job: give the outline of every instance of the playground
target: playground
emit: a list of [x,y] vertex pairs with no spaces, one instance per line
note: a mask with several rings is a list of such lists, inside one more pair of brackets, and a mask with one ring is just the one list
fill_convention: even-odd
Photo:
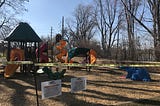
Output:
[[[123,106],[142,105],[155,106],[160,104],[160,95],[159,97],[160,89],[159,83],[160,79],[159,75],[160,69],[160,65],[158,61],[156,64],[149,63],[132,61],[132,63],[128,61],[124,62],[120,61],[114,61],[105,59],[101,59],[97,57],[97,52],[91,48],[73,47],[68,50],[67,47],[67,41],[63,39],[61,35],[57,34],[55,38],[56,39],[54,43],[43,42],[34,31],[27,23],[20,23],[10,35],[10,36],[5,39],[8,43],[8,49],[6,54],[6,60],[0,59],[1,64],[0,75],[0,98],[1,100],[0,105],[5,106],[54,106],[104,106],[119,105]],[[60,83],[62,94],[47,98],[42,98],[43,93],[41,83],[48,81],[53,81],[51,84],[58,86],[55,83],[56,80],[61,80],[61,85]],[[70,92],[73,85],[71,85],[73,78],[80,78],[81,76],[86,80],[85,89],[74,92]],[[50,47],[53,50],[52,46],[54,46],[56,50],[53,58],[53,51],[50,52],[52,53],[48,53]],[[15,42],[19,44],[18,47],[11,47]],[[47,85],[45,89],[49,90],[50,85]],[[23,37],[20,35],[24,35]],[[154,66],[158,66],[157,68]]]
[[[152,81],[148,82],[140,81],[133,81],[129,79],[123,78],[121,77],[126,75],[127,73],[125,71],[117,69],[109,68],[96,68],[89,72],[85,70],[82,70],[78,68],[73,68],[67,71],[64,78],[62,78],[62,95],[55,97],[47,99],[42,100],[41,97],[41,91],[40,84],[41,82],[50,80],[46,74],[38,74],[37,77],[39,105],[42,106],[54,106],[52,105],[61,106],[108,106],[114,105],[129,106],[136,105],[143,106],[141,105],[154,106],[159,105],[160,103],[159,95],[160,91],[159,83],[160,79],[159,74],[155,74],[155,73],[159,73],[159,69],[157,72],[157,69],[153,70],[154,69],[149,69],[151,74]],[[35,106],[36,104],[36,96],[35,92],[34,79],[32,74],[28,74],[26,75],[19,72],[16,72],[14,76],[13,77],[6,80],[3,76],[2,72],[0,75],[0,90],[0,98],[1,100],[0,105],[7,106]],[[87,78],[87,88],[86,90],[73,93],[70,92],[70,82],[71,78],[78,77],[83,76]]]

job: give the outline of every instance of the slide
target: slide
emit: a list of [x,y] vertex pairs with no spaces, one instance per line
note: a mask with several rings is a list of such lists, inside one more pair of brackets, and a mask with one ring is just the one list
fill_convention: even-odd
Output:
[[[45,54],[43,53],[46,52],[48,48],[46,43],[43,43],[40,47],[40,52],[39,50],[40,57],[40,61],[41,63],[45,63],[49,62],[48,56]],[[38,58],[38,48],[36,51],[36,55]]]
[[65,59],[62,59],[64,58],[62,57],[67,55],[67,50],[65,48],[67,44],[68,43],[64,40],[60,40],[57,44],[56,48],[60,53],[56,55],[56,57],[60,62],[64,63],[65,61]]
[[[24,51],[20,49],[12,49],[10,55],[10,61],[20,61],[24,60]],[[19,66],[19,64],[9,64],[5,67],[4,72],[5,70],[4,77],[6,77],[7,78],[12,76]]]
[[90,54],[89,52],[90,60],[90,64],[94,64],[96,61],[96,52],[92,49],[90,49]]
[[20,66],[16,64],[10,64],[6,66],[5,69],[4,77],[7,78],[11,77],[18,68]]

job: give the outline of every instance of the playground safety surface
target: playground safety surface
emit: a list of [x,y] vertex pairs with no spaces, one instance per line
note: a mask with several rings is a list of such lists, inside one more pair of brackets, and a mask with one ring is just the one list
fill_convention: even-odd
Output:
[[[125,76],[127,73],[124,71],[116,69],[104,68],[97,68],[93,69],[89,72],[84,69],[76,68],[72,68],[66,72],[65,76],[62,80],[62,94],[63,95],[48,99],[41,100],[41,90],[40,83],[44,81],[48,81],[49,80],[47,76],[48,75],[42,74],[37,75],[38,88],[38,92],[39,106],[110,106],[114,105],[127,106],[138,106],[136,105],[143,106],[141,105],[152,106],[160,105],[160,79],[159,75],[156,74],[160,72],[160,70],[158,69],[151,68],[150,67],[149,72],[155,74],[150,74],[153,81],[149,82],[135,81],[130,80],[123,77],[121,76]],[[0,106],[36,106],[36,95],[34,83],[34,78],[32,74],[31,73],[23,74],[25,73],[16,72],[14,76],[12,78],[6,79],[3,77],[3,73],[0,74]],[[78,77],[82,76],[87,78],[87,88],[86,90],[74,93],[70,93],[70,89],[71,83],[70,85],[71,78]]]

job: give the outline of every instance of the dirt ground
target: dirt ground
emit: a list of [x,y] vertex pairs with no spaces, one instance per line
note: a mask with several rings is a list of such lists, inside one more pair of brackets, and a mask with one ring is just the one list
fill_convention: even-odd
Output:
[[[152,98],[160,97],[160,79],[159,72],[158,68],[157,70],[149,69],[152,81],[151,82],[135,81],[131,81],[133,80],[123,78],[127,73],[124,71],[116,69],[106,68],[94,68],[89,72],[84,69],[76,68],[72,68],[65,73],[65,77],[62,80],[62,95],[55,97],[47,99],[42,100],[41,93],[41,88],[40,86],[41,82],[47,81],[49,80],[46,74],[38,74],[37,76],[38,92],[38,96],[39,106],[112,106],[116,105],[127,106],[136,105],[133,103],[143,103],[138,106],[144,105],[151,106],[156,106],[160,105],[160,99],[158,100],[152,100]],[[6,79],[3,76],[3,72],[1,72],[0,77],[0,106],[36,106],[37,104],[37,99],[36,95],[34,78],[32,74],[31,73],[23,74],[25,73],[16,72],[14,76],[12,78]],[[73,93],[70,92],[71,82],[70,84],[71,78],[77,77],[81,77],[82,76],[87,78],[87,88],[86,90]],[[147,100],[147,104],[145,104],[146,102]],[[142,102],[139,101],[144,101]]]

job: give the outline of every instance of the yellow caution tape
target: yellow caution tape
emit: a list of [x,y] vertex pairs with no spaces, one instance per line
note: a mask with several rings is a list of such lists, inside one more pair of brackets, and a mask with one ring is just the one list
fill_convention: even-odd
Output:
[[160,64],[85,64],[71,63],[37,63],[34,65],[39,66],[50,66],[65,67],[122,67],[120,66],[129,67],[160,67]]
[[[129,64],[127,63],[132,64],[159,64],[160,66],[160,62],[150,61],[124,61],[110,60],[105,60],[105,62],[112,63],[117,64],[115,63],[122,64],[126,63]],[[101,61],[100,59],[99,61]],[[103,60],[102,59],[102,61],[103,61]]]
[[33,61],[6,61],[6,64],[33,64]]
[[34,64],[36,66],[48,66],[63,67],[122,67],[120,66],[125,67],[160,67],[160,62],[152,62],[154,63],[148,62],[143,62],[142,64],[142,62],[138,64],[134,63],[135,64],[131,63],[123,63],[123,64],[119,62],[110,64],[111,63],[101,64],[88,64],[72,63],[35,63],[32,61],[7,61],[2,63],[9,64]]
[[57,66],[61,64],[57,63],[36,63],[33,65],[38,66]]

